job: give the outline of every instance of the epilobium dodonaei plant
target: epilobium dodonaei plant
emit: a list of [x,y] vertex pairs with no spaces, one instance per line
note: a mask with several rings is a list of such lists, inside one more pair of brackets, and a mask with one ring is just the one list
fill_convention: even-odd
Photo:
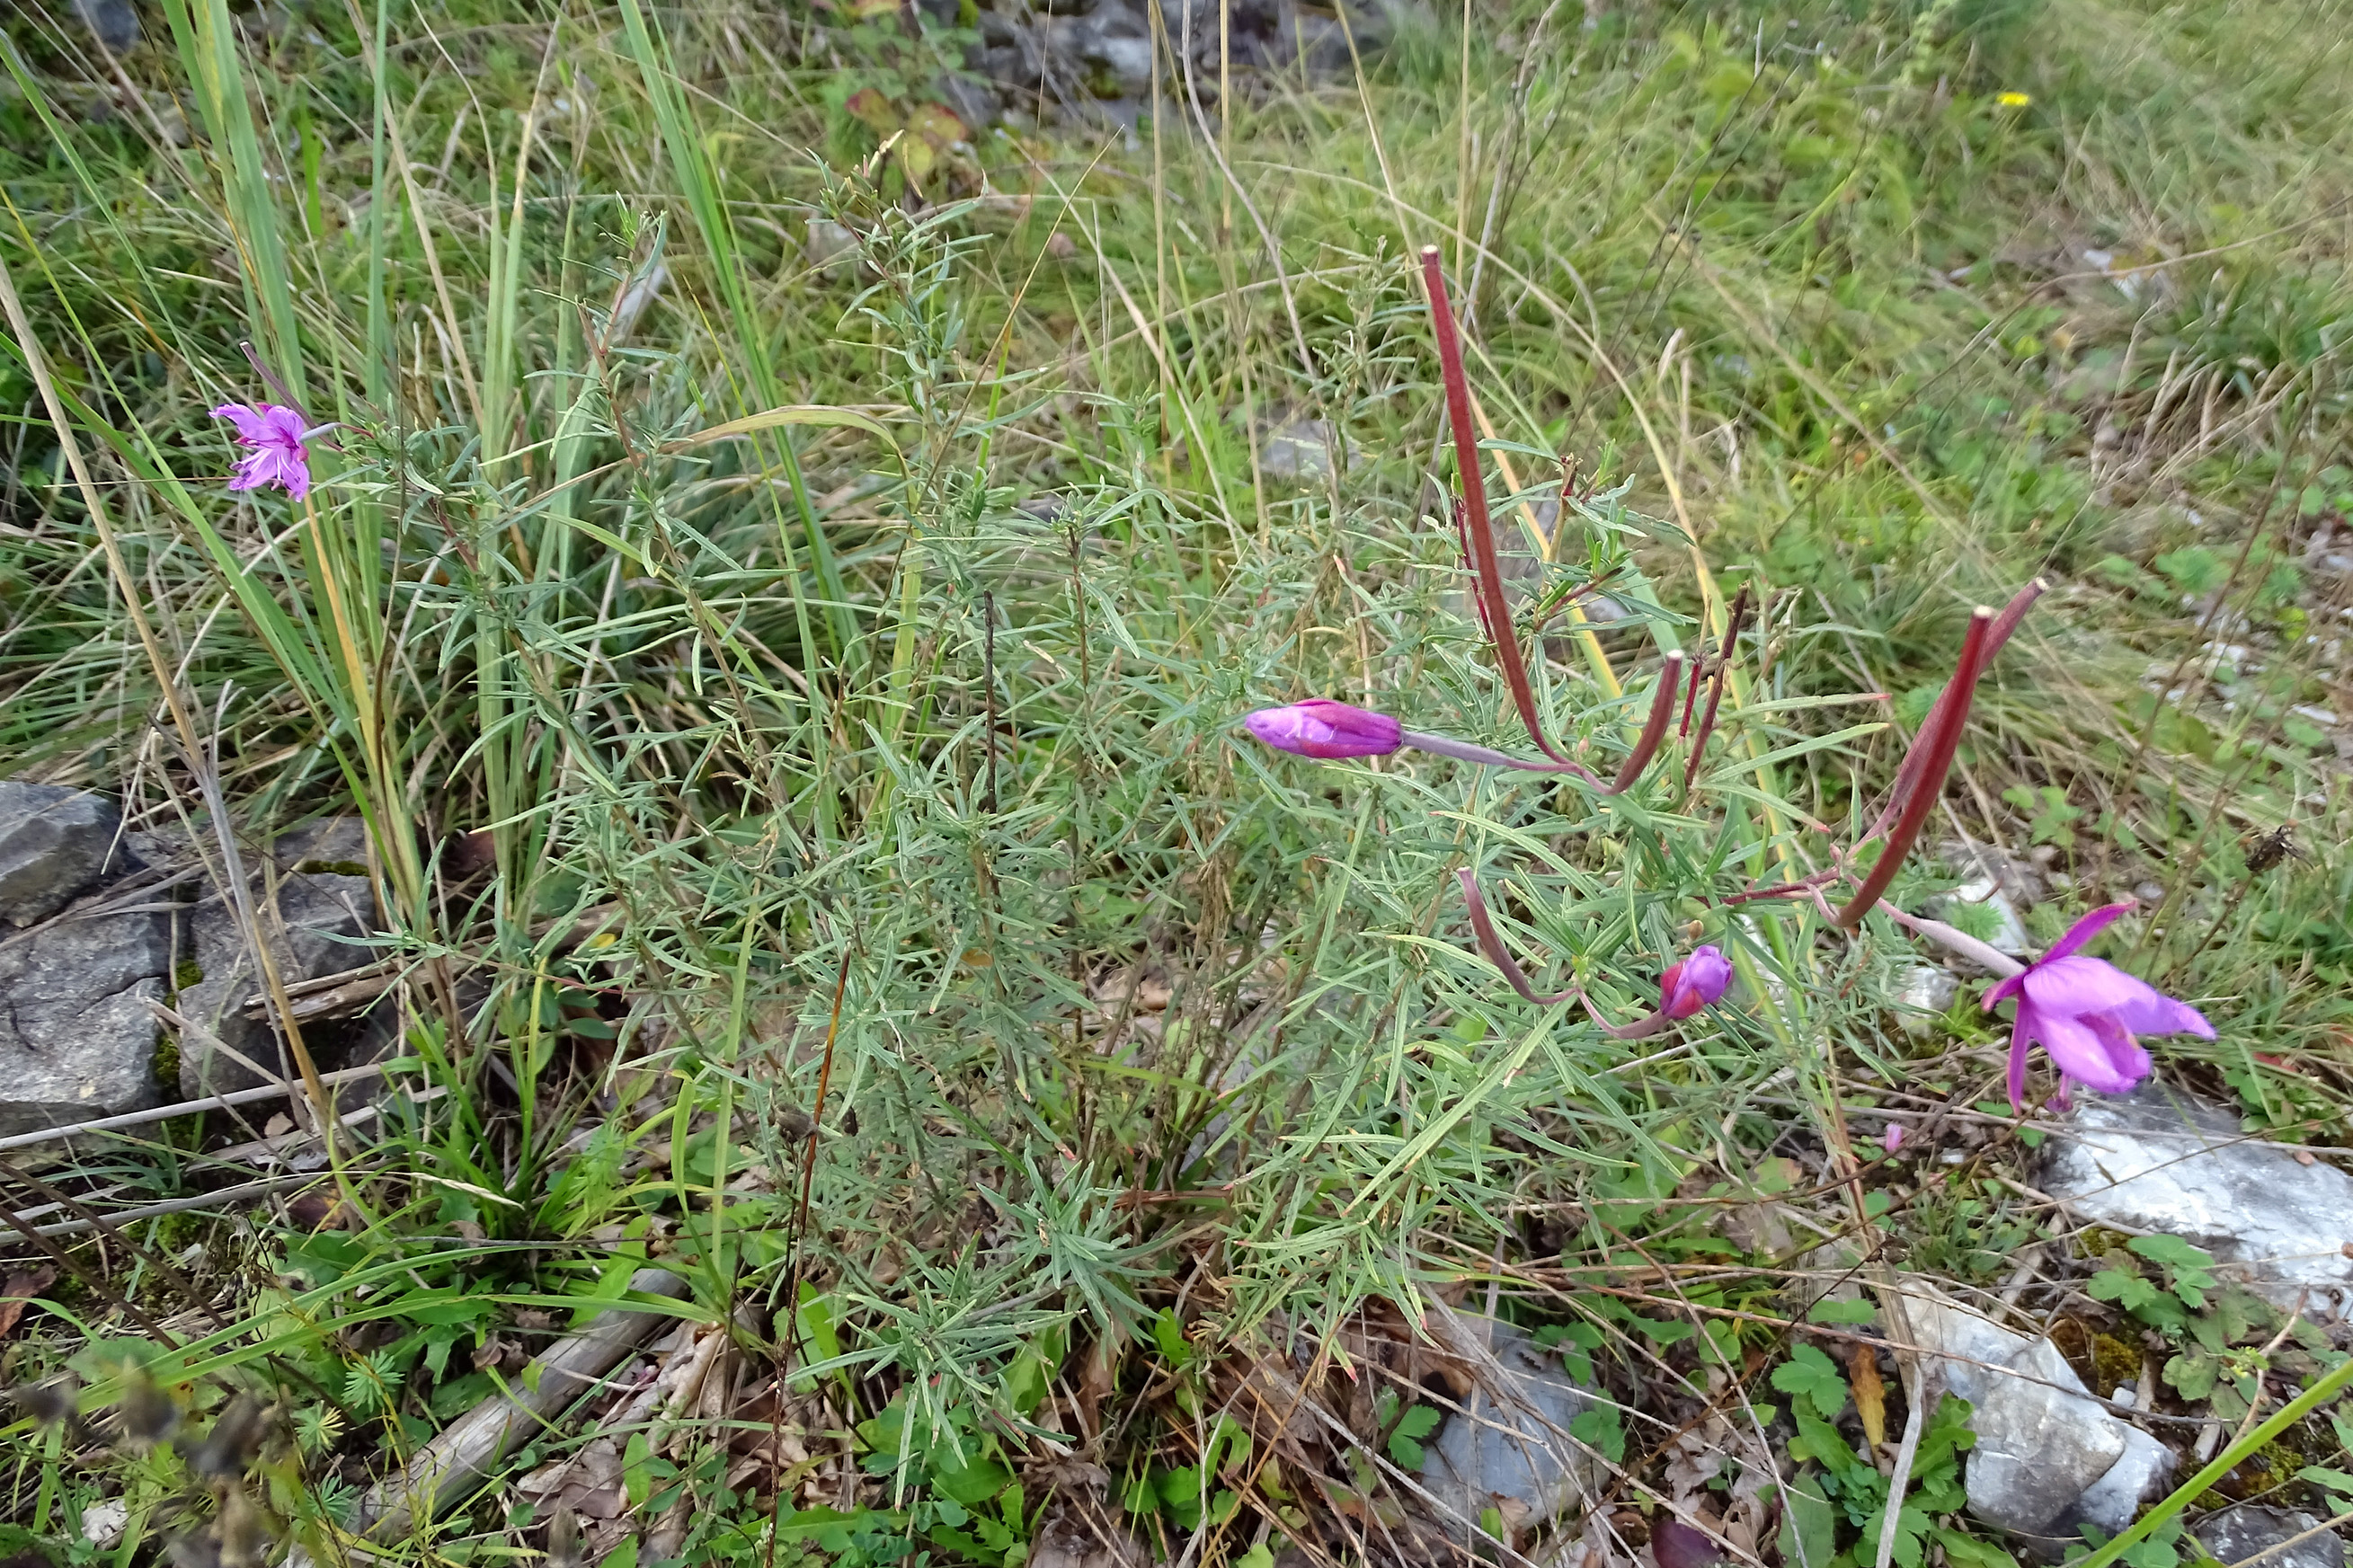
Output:
[[[1248,714],[1245,726],[1262,742],[1294,754],[1327,760],[1387,755],[1409,748],[1481,765],[1567,775],[1598,796],[1622,795],[1641,779],[1665,741],[1681,696],[1680,738],[1690,743],[1681,785],[1688,797],[1710,740],[1750,604],[1745,589],[1728,611],[1715,657],[1693,659],[1672,650],[1662,659],[1646,722],[1613,778],[1607,781],[1566,753],[1549,739],[1505,591],[1486,494],[1468,380],[1437,248],[1422,252],[1422,266],[1459,477],[1454,519],[1472,582],[1472,598],[1498,671],[1538,756],[1522,757],[1471,742],[1409,731],[1391,716],[1315,698]],[[2043,589],[2039,580],[2022,588],[1999,616],[1985,606],[1973,612],[1956,668],[1902,760],[1884,805],[1854,844],[1824,851],[1825,866],[1794,880],[1712,895],[1719,907],[1776,898],[1810,900],[1835,927],[1852,930],[1875,908],[1911,931],[1955,949],[2001,975],[2017,976],[2021,966],[1951,926],[1909,915],[1883,900],[1942,793],[1966,726],[1978,681]],[[2092,1009],[2081,1030],[2063,1028],[2058,1008],[2041,1005],[2034,981],[2005,980],[1989,1002],[2016,994],[2021,1001],[2021,1037],[2062,1038],[2061,1065],[2079,1080],[2121,1089],[2147,1075],[2147,1059],[2122,1029],[2202,1026],[2202,1017],[2138,984],[2126,1007],[2132,1018]],[[1662,975],[1659,1008],[1628,1026],[1610,1025],[1580,985],[1539,993],[1506,948],[1472,871],[1457,870],[1480,950],[1522,997],[1541,1006],[1578,999],[1604,1030],[1619,1038],[1642,1038],[1694,1015],[1724,994],[1734,973],[1730,961],[1714,945],[1698,946]],[[2097,1059],[2078,1046],[2078,1035],[2099,1042]],[[2160,1020],[2151,996],[2171,1008]],[[2022,1043],[2013,1067],[2023,1068]]]

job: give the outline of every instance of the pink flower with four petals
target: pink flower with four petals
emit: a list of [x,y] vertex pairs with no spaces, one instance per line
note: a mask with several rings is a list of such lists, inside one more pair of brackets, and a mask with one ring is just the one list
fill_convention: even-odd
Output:
[[2039,1041],[2063,1076],[2061,1094],[2074,1081],[2108,1094],[2128,1091],[2152,1072],[2151,1058],[2134,1037],[2183,1032],[2211,1039],[2215,1029],[2199,1010],[2161,993],[2103,960],[2082,955],[2078,951],[2101,931],[2136,905],[2130,900],[2094,910],[2073,925],[2042,958],[1989,989],[1983,1002],[1988,1011],[2008,999],[2016,1003],[2009,1071],[2009,1092],[2013,1108],[2022,1110],[2029,1046]]
[[305,437],[314,432],[305,431],[300,413],[289,406],[265,403],[256,405],[227,404],[211,411],[215,416],[230,420],[235,425],[239,444],[253,449],[240,459],[228,487],[232,490],[247,490],[275,483],[296,500],[303,499],[311,484]]

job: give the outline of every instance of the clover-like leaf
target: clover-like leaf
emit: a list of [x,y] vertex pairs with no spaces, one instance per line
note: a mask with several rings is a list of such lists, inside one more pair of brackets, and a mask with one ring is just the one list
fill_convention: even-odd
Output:
[[1848,1384],[1828,1354],[1812,1345],[1799,1345],[1793,1349],[1789,1361],[1775,1370],[1769,1381],[1778,1392],[1809,1400],[1825,1420],[1834,1416],[1848,1400]]

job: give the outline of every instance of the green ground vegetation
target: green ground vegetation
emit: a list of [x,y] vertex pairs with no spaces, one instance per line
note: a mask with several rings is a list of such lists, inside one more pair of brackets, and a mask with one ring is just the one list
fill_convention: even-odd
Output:
[[[1404,1367],[1415,1302],[1491,1304],[1559,1344],[1619,1396],[1577,1430],[1641,1507],[1680,1423],[1727,1385],[1781,1425],[1883,1420],[1879,1376],[1789,1352],[1787,1237],[1727,1240],[1715,1215],[1805,1194],[1845,1234],[1891,1236],[1955,1279],[1988,1281],[2049,1215],[1995,1175],[2026,1152],[2000,1129],[1954,1168],[1872,1147],[1873,1107],[2001,1104],[2003,1031],[1965,998],[1917,1034],[1888,1010],[1915,949],[1892,924],[1833,933],[1810,904],[1719,900],[1815,866],[1859,824],[1954,662],[1971,604],[2052,584],[1987,681],[1928,841],[1962,837],[2039,868],[2033,935],[2141,889],[2111,954],[2216,1018],[2218,1039],[2161,1041],[2160,1066],[2283,1140],[2341,1146],[2353,1098],[2352,752],[2353,18],[2306,0],[1817,0],[1441,6],[1336,79],[1253,79],[1196,122],[1171,87],[1133,133],[1078,121],[927,137],[960,27],[794,5],[158,3],[131,54],[104,58],[58,0],[29,0],[5,26],[0,247],[27,331],[0,338],[0,772],[119,789],[142,825],[191,837],[359,812],[394,968],[404,1087],[301,1206],[142,1220],[61,1275],[9,1352],[17,1383],[75,1363],[98,1399],[147,1380],[217,1431],[241,1389],[287,1413],[245,1504],[170,1446],[78,1461],[79,1436],[27,1417],[8,1435],[14,1527],[83,1562],[257,1526],[327,1542],[375,1477],[487,1395],[582,1310],[653,1263],[681,1272],[693,1321],[739,1324],[744,1405],[659,1411],[617,1439],[643,1560],[1019,1560],[1078,1494],[1166,1551],[1268,1565],[1285,1540],[1403,1530],[1400,1474],[1436,1426],[1418,1384],[1365,1393],[1354,1454],[1313,1483],[1233,1403],[1253,1365]],[[1707,649],[1742,589],[1757,604],[1716,761],[1683,793],[1679,761],[1622,802],[1443,763],[1311,764],[1239,738],[1248,708],[1322,693],[1516,749],[1440,500],[1452,477],[1416,252],[1435,243],[1461,304],[1504,517],[1556,587],[1601,576],[1615,619],[1546,628],[1541,684],[1559,731],[1614,758],[1668,648]],[[1522,955],[1630,1016],[1694,939],[1733,952],[1741,982],[1702,1027],[1632,1044],[1513,996],[1469,942],[1451,872],[1479,868]],[[172,1122],[38,1175],[127,1208],[226,1186],[225,1127]],[[463,1561],[565,1548],[520,1478],[589,1440],[553,1428],[396,1552]],[[222,403],[272,396],[240,343],[323,424],[311,500],[231,495]],[[2147,1294],[2194,1382],[2249,1387],[2260,1333],[2200,1331],[2178,1259],[2117,1254],[2101,1300]],[[1956,1518],[1965,1411],[1935,1412],[1905,1551],[1996,1562]],[[1790,1520],[1869,1563],[1884,1479],[1828,1437],[1830,1492]],[[130,1501],[129,1532],[101,1554],[78,1525],[102,1495]],[[1894,894],[1913,909],[1961,877],[1923,852]],[[1312,428],[1329,463],[1284,467],[1266,443]],[[2317,1425],[2294,1455],[2337,1476],[2353,1467]],[[2337,1352],[2286,1341],[2299,1378]]]

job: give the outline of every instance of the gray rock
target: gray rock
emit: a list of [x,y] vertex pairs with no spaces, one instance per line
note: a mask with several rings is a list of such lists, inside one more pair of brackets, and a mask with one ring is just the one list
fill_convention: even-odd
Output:
[[1153,45],[1148,37],[1134,37],[1098,30],[1092,37],[1092,45],[1083,57],[1089,64],[1102,66],[1120,90],[1120,96],[1136,96],[1149,89],[1153,78]]
[[[1027,0],[1026,5],[983,8],[978,18],[984,51],[975,63],[1018,101],[1083,120],[1130,124],[1148,100],[1155,68],[1147,7],[1141,0]],[[1164,8],[1168,47],[1188,52],[1205,107],[1215,107],[1221,51],[1245,88],[1252,76],[1303,70],[1311,78],[1333,79],[1354,68],[1339,20],[1289,0],[1170,0]],[[1408,18],[1430,16],[1427,0],[1346,0],[1345,21],[1361,54],[1378,53]]]
[[1334,444],[1330,424],[1316,420],[1298,420],[1283,426],[1266,440],[1260,452],[1260,466],[1268,478],[1293,483],[1317,483],[1330,477],[1335,470]]
[[1989,1525],[2031,1537],[2072,1536],[2076,1521],[2129,1515],[2169,1467],[2170,1454],[2092,1398],[2057,1348],[2048,1339],[2018,1334],[1961,1306],[1915,1277],[1905,1281],[1904,1307],[1915,1342],[1934,1354],[1946,1387],[1975,1407],[1971,1425],[1978,1438],[1966,1463],[1965,1486],[1970,1513]]
[[[186,945],[202,978],[180,990],[178,1011],[192,1026],[181,1040],[180,1089],[190,1099],[276,1082],[215,1047],[216,1042],[275,1074],[291,1071],[271,1024],[245,1016],[246,1003],[264,988],[232,907],[216,896],[195,907],[186,920]],[[295,872],[278,879],[274,900],[257,888],[256,901],[280,978],[290,984],[367,963],[367,952],[335,939],[358,937],[374,929],[374,900],[366,879],[331,872]]]
[[2236,1115],[2152,1080],[2129,1096],[2105,1097],[2082,1091],[2067,1133],[2052,1139],[2042,1180],[2044,1190],[2064,1200],[2083,1217],[2134,1230],[2175,1234],[2215,1256],[2222,1277],[2242,1282],[2280,1306],[2292,1307],[2307,1291],[2306,1312],[2325,1316],[2353,1281],[2353,1261],[2341,1249],[2353,1239],[2353,1177],[2327,1163],[2302,1165],[2287,1152],[2243,1141]]
[[604,331],[608,343],[623,342],[631,335],[641,318],[667,285],[670,276],[666,264],[658,261],[649,268],[635,276],[614,304]]
[[[1972,1424],[1978,1439],[1968,1458],[1966,1478],[1969,1510],[1976,1517],[2003,1529],[2038,1532],[2049,1530],[2125,1456],[2124,1427],[2082,1393],[2022,1380],[2006,1380],[1979,1405]],[[2075,1382],[2063,1356],[2048,1340],[2034,1340],[2004,1364],[2040,1380]]]
[[849,275],[859,267],[861,256],[857,237],[844,226],[829,219],[811,218],[806,221],[805,256],[810,266],[833,278]]
[[1043,25],[1042,40],[1050,59],[1062,67],[1057,74],[1076,85],[1110,89],[1107,97],[1132,97],[1148,92],[1153,81],[1153,47],[1147,16],[1126,0],[1098,0],[1084,14],[1052,16]]
[[364,876],[369,854],[368,833],[364,818],[355,816],[340,816],[311,820],[280,832],[268,847],[268,857],[282,870],[313,872],[331,871],[348,876]]
[[1598,1403],[1593,1393],[1576,1383],[1556,1358],[1511,1324],[1482,1318],[1453,1317],[1453,1338],[1467,1336],[1475,1352],[1482,1341],[1493,1355],[1481,1387],[1466,1400],[1464,1412],[1451,1415],[1426,1449],[1419,1481],[1440,1501],[1473,1522],[1490,1507],[1534,1523],[1561,1514],[1584,1497],[1601,1472],[1599,1464],[1569,1433],[1571,1420]]
[[[1515,507],[1493,519],[1497,558],[1507,602],[1517,609],[1544,591],[1546,565],[1528,528],[1526,517]],[[1457,563],[1461,569],[1461,584],[1449,595],[1448,605],[1451,612],[1477,623],[1478,616],[1468,564],[1458,556]],[[1626,617],[1628,610],[1605,595],[1596,595],[1579,602],[1588,619],[1599,625]],[[1558,535],[1558,502],[1546,497],[1535,501],[1531,507],[1537,528],[1550,539]],[[1554,634],[1545,638],[1546,652],[1552,657],[1581,661],[1567,637]],[[1430,525],[1451,529],[1441,508]],[[1567,617],[1560,615],[1552,622],[1556,633]]]
[[75,10],[84,23],[109,51],[118,54],[126,52],[139,41],[141,30],[137,14],[130,0],[75,0]]
[[102,1550],[111,1549],[119,1543],[127,1528],[130,1511],[129,1500],[114,1499],[91,1503],[81,1511],[80,1532],[85,1540]]
[[1897,1024],[1908,1033],[1926,1034],[1953,1003],[1958,990],[1958,979],[1940,965],[1912,964],[1901,972],[1893,1000]]
[[2094,1524],[2110,1536],[2126,1527],[2138,1514],[2142,1506],[2164,1489],[2179,1462],[2172,1450],[2140,1428],[2125,1424],[2125,1452],[2101,1479],[2084,1490],[2075,1506],[2073,1516]]
[[1963,840],[1948,841],[1940,847],[1939,858],[1956,875],[1990,885],[2016,909],[2031,908],[2046,899],[2045,868],[2051,858],[2047,845],[2021,857],[2012,857],[1989,845]]
[[[2213,1557],[2225,1565],[2238,1564],[2264,1552],[2259,1568],[2344,1568],[2346,1554],[2344,1539],[2334,1531],[2319,1529],[2323,1521],[2303,1512],[2254,1504],[2242,1504],[2223,1510],[2200,1522],[2191,1532]],[[2308,1531],[2316,1532],[2285,1550],[2271,1551]]]
[[[997,123],[1002,114],[1002,100],[997,91],[986,81],[964,74],[942,73],[934,83],[934,95],[955,115],[969,134]],[[982,13],[984,18],[995,13]]]
[[1336,78],[1353,69],[1349,46],[1349,30],[1356,29],[1357,52],[1362,55],[1370,49],[1357,18],[1351,18],[1350,28],[1345,30],[1338,20],[1321,16],[1308,11],[1296,12],[1296,29],[1289,40],[1295,47],[1297,65],[1313,79]]
[[115,806],[100,796],[67,787],[0,780],[0,919],[20,929],[56,914],[101,877],[121,821]]
[[[1296,70],[1303,66],[1314,75],[1333,76],[1351,68],[1345,38],[1336,20],[1300,7],[1293,0],[1174,0],[1165,7],[1170,40],[1181,48],[1188,21],[1196,69],[1218,65],[1221,19],[1232,61],[1244,68],[1263,71]],[[1429,15],[1427,6],[1403,0],[1364,3],[1346,4],[1347,29],[1354,35],[1360,54],[1378,53],[1408,18]]]
[[171,951],[168,921],[161,914],[142,913],[60,921],[0,944],[0,1133],[16,1133],[148,1107],[162,1102],[153,1068],[158,1028],[148,1004],[163,1000]]

